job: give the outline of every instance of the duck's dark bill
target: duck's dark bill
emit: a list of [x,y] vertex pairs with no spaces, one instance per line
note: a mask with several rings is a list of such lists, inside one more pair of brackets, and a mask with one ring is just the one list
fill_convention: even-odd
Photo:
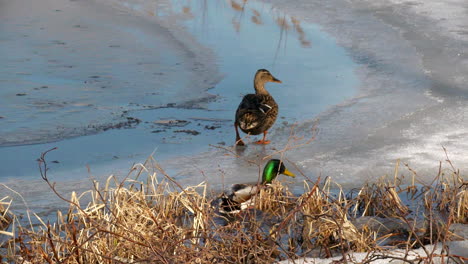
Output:
[[282,81],[278,79],[277,80],[274,76],[273,78],[273,82],[280,83],[282,83]]

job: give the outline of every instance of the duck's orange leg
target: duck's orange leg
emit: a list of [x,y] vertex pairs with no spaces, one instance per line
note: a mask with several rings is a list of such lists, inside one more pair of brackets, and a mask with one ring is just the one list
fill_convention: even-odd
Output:
[[241,138],[240,137],[238,129],[238,127],[237,123],[234,123],[236,134],[236,140],[235,145],[242,146],[244,146],[245,145]]
[[264,136],[263,134],[263,139],[255,142],[257,144],[268,144],[272,141],[268,140],[266,140],[267,131],[263,132]]

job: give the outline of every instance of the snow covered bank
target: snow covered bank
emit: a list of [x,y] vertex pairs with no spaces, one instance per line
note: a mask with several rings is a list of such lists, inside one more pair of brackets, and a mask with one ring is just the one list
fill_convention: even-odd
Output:
[[305,169],[332,176],[346,184],[373,178],[391,172],[396,160],[401,159],[419,172],[421,180],[430,180],[440,162],[446,159],[442,146],[446,148],[450,158],[457,168],[468,169],[468,158],[464,154],[467,147],[463,140],[468,134],[468,126],[465,120],[468,109],[466,79],[468,75],[468,40],[464,29],[468,28],[468,19],[465,15],[468,5],[465,1],[308,1],[296,0],[287,2],[270,0],[274,6],[305,21],[322,25],[325,30],[336,37],[338,41],[360,65],[358,72],[361,78],[360,95],[320,115],[319,134],[316,141],[310,146],[291,154],[290,158],[299,162]]
[[[435,264],[444,263],[451,263],[448,257],[441,258],[440,255],[444,254],[440,244],[433,246],[428,246],[424,249],[422,248],[409,251],[401,250],[397,250],[385,252],[376,252],[350,253],[347,257],[347,261],[351,263],[361,263],[384,264],[390,263],[395,264],[411,263],[411,261],[419,262],[420,260]],[[277,263],[284,264],[328,264],[342,261],[343,257],[328,258],[330,259],[309,258],[297,259],[293,261],[289,260],[282,261]],[[466,250],[468,247],[468,240],[463,241],[458,241],[449,243],[450,253],[459,256],[467,258],[468,256]],[[435,253],[433,257],[428,257],[426,251]]]

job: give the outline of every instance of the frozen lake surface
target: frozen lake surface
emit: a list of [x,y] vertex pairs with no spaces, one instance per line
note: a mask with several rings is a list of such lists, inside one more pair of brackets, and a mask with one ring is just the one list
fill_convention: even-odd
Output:
[[[51,179],[57,181],[63,193],[90,188],[90,178],[102,179],[113,173],[124,177],[133,163],[143,162],[151,153],[178,181],[188,185],[206,180],[215,190],[235,182],[251,181],[257,178],[258,168],[246,162],[251,160],[263,165],[264,156],[282,157],[293,163],[289,166],[312,179],[328,175],[348,189],[393,172],[396,160],[400,159],[419,172],[418,179],[426,182],[436,175],[439,162],[445,160],[444,146],[455,166],[463,170],[468,162],[466,156],[468,128],[464,121],[468,109],[466,81],[468,70],[467,20],[457,12],[452,18],[433,11],[435,2],[401,1],[249,1],[201,1],[46,0],[47,4],[35,4],[31,15],[30,0],[0,1],[2,24],[0,28],[0,53],[5,55],[5,70],[0,72],[0,181],[23,194],[31,207],[46,211],[57,202],[40,179],[36,160],[42,152],[53,147],[59,149],[49,154]],[[235,137],[233,125],[234,112],[243,95],[253,92],[252,78],[258,68],[267,68],[284,83],[266,85],[280,106],[280,115],[270,134],[272,144],[265,146],[248,145],[245,149],[232,149]],[[454,1],[447,5],[448,10],[453,5],[466,10],[466,3]],[[298,177],[291,183],[300,188],[303,177]],[[313,127],[317,129],[315,141],[301,145],[314,135]],[[291,141],[290,133],[303,140]]]
[[[283,81],[283,85],[267,86],[282,107],[277,127],[287,132],[289,124],[315,119],[320,112],[351,97],[355,93],[358,80],[354,73],[355,64],[346,53],[334,40],[317,26],[305,24],[265,4],[252,2],[243,11],[228,2],[220,1],[205,6],[200,2],[161,2],[155,7],[153,1],[142,2],[94,3],[87,1],[69,3],[57,0],[51,0],[51,8],[39,7],[36,17],[24,23],[11,14],[21,12],[23,4],[9,4],[7,36],[2,47],[5,51],[15,49],[16,38],[22,38],[19,53],[11,53],[9,60],[11,70],[4,73],[2,92],[11,99],[2,104],[3,121],[0,154],[4,162],[0,175],[5,183],[17,190],[30,190],[30,186],[40,184],[36,159],[42,152],[53,147],[59,148],[48,155],[51,169],[50,175],[64,184],[65,191],[75,189],[75,183],[89,181],[87,167],[95,174],[105,176],[113,173],[124,175],[133,163],[143,162],[152,152],[157,160],[175,162],[181,157],[189,157],[209,150],[209,145],[230,146],[234,141],[233,118],[235,110],[244,94],[253,92],[252,79],[257,68],[268,68]],[[187,184],[204,180],[201,174],[182,174],[176,178]],[[218,168],[217,160],[209,159],[197,162],[197,167]],[[216,187],[223,183],[219,174],[215,172],[208,180]],[[236,181],[251,181],[250,169],[245,169],[245,177],[235,177]],[[252,146],[254,155],[267,150],[263,147]],[[105,21],[98,23],[90,19],[84,19],[81,14]],[[36,30],[43,30],[45,34],[30,36]],[[179,166],[168,167],[177,175]],[[280,141],[268,149],[282,145]],[[36,203],[43,203],[42,199],[34,199]],[[168,120],[177,121],[171,125]]]

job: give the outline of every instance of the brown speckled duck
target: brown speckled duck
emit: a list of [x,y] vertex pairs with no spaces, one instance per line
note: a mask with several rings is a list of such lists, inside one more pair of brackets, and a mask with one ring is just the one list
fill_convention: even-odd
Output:
[[272,82],[281,83],[281,81],[277,79],[266,69],[260,69],[255,73],[254,84],[255,94],[249,94],[245,95],[236,112],[234,127],[236,131],[236,144],[241,146],[245,145],[241,138],[240,139],[238,128],[239,128],[245,133],[252,135],[258,135],[263,133],[263,139],[256,142],[258,144],[269,144],[270,140],[266,140],[267,131],[274,123],[278,114],[278,106],[274,99],[264,87],[265,83]]

